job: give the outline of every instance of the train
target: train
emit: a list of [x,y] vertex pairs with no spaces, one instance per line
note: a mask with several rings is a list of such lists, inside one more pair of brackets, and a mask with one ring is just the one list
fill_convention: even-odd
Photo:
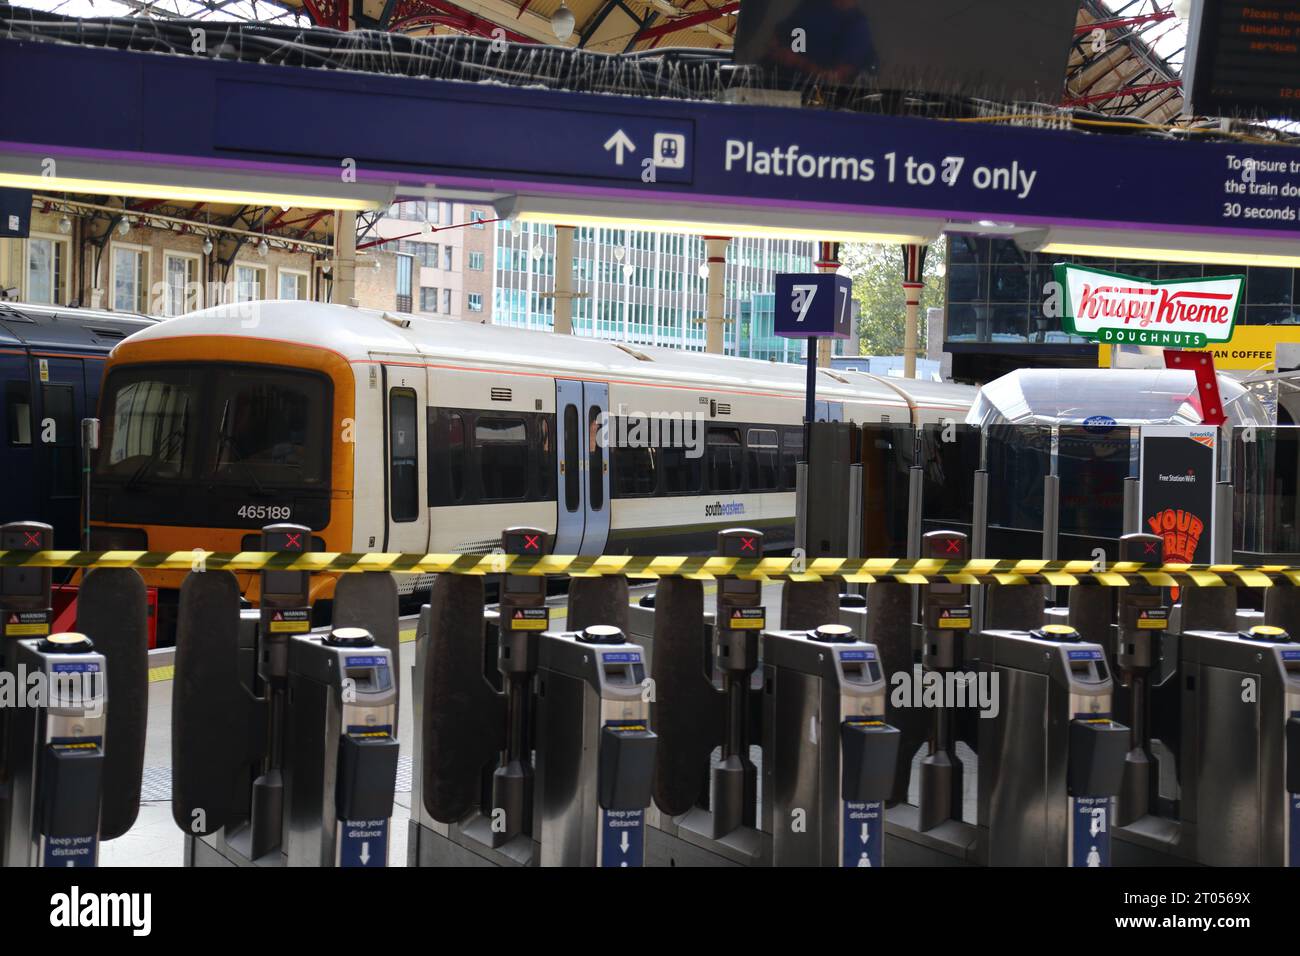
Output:
[[0,509],[0,521],[37,520],[54,526],[54,546],[62,550],[80,547],[83,454],[80,436],[80,420],[94,416],[104,369],[111,349],[132,334],[159,321],[139,314],[0,301],[0,392],[4,401],[5,437],[0,446],[0,468],[5,476],[5,492]]
[[[537,526],[553,531],[556,554],[699,554],[714,549],[717,530],[738,524],[763,530],[773,551],[794,546],[795,466],[804,439],[805,371],[801,366],[312,302],[265,301],[204,309],[139,330],[111,350],[100,400],[101,443],[91,480],[92,546],[103,549],[257,551],[260,527],[277,521],[309,526],[315,551],[489,553],[509,525]],[[923,424],[964,419],[978,390],[964,385],[880,378],[859,371],[817,370],[818,419]],[[146,570],[145,579],[160,591],[160,634],[165,632],[181,574]],[[328,609],[334,582],[322,574],[314,584],[313,605]],[[418,593],[430,580],[407,574],[401,590]],[[238,575],[245,597],[256,598],[257,576]]]

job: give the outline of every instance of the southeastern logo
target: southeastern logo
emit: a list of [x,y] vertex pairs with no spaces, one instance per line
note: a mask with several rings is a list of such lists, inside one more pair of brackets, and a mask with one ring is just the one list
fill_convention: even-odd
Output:
[[745,514],[744,503],[732,501],[727,503],[717,502],[705,506],[704,513],[706,517],[732,516]]

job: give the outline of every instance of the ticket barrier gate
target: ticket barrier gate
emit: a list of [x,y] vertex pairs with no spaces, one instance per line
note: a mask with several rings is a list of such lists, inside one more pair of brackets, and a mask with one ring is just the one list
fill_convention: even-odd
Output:
[[[643,649],[627,641],[620,626],[592,623],[576,631],[550,632],[544,577],[506,574],[498,610],[484,614],[481,578],[439,574],[421,616],[414,677],[417,712],[412,814],[408,844],[409,866],[481,865],[638,866],[643,860],[645,810],[649,803],[656,738],[651,730]],[[509,528],[502,535],[502,551],[509,556],[547,554],[551,537],[539,528]],[[625,581],[601,578],[588,580],[582,602],[593,614],[627,601]]]
[[1003,702],[996,716],[979,720],[979,861],[988,865],[1097,867],[1110,865],[1115,796],[1120,792],[1130,729],[1111,720],[1113,683],[1102,646],[1082,641],[1077,631],[1068,625],[1050,624],[1034,631],[983,631],[975,638],[982,669],[997,676]]
[[[180,596],[173,691],[173,819],[186,835],[184,863],[188,866],[385,866],[396,774],[396,713],[397,593],[391,574],[369,572],[345,574],[335,583],[334,628],[328,635],[311,635],[310,572],[279,570],[274,562],[261,573],[260,608],[241,609],[239,582],[230,572],[197,568],[183,580]],[[262,548],[291,559],[312,548],[308,527],[278,523],[262,529]]]
[[[51,573],[49,568],[0,568],[0,614],[4,623],[3,668],[20,695],[3,709],[0,812],[0,845],[3,865],[18,867],[97,867],[100,842],[124,835],[138,814],[144,753],[147,694],[147,611],[145,584],[134,569],[96,569],[86,574],[80,586],[76,632],[50,634]],[[15,522],[0,527],[0,549],[43,551],[52,547],[52,527],[34,522]]]
[[[648,816],[646,859],[649,866],[768,865],[771,861],[771,833],[760,828],[758,810],[758,767],[751,754],[751,743],[759,744],[761,712],[760,635],[767,623],[761,601],[761,582],[719,577],[713,629],[706,628],[701,581],[671,577],[661,579],[653,600],[653,724],[660,737],[654,776],[654,805]],[[718,553],[725,557],[762,557],[762,535],[759,531],[736,528],[718,532]]]
[[859,641],[845,624],[826,624],[807,631],[767,631],[763,636],[765,686],[763,764],[763,830],[772,834],[773,865],[878,867],[883,864],[885,802],[893,787],[900,733],[884,721],[888,681],[874,646]]

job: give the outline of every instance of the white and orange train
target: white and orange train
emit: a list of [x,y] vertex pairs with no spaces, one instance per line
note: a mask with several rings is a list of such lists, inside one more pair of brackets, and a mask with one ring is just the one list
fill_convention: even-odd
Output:
[[[311,527],[317,551],[484,552],[495,546],[504,527],[523,524],[555,530],[555,553],[704,553],[714,547],[716,530],[737,523],[766,531],[773,549],[793,546],[795,461],[801,448],[806,370],[798,366],[304,302],[272,301],[204,310],[141,330],[112,350],[100,403],[102,438],[93,480],[92,509],[96,547],[159,550],[256,550],[259,527],[282,520]],[[818,371],[818,418],[927,424],[966,417],[976,389],[958,385],[881,378],[855,371]],[[175,589],[177,575],[150,572],[150,583]],[[315,597],[328,598],[333,582],[322,578]],[[251,597],[255,582],[249,574],[241,583]]]

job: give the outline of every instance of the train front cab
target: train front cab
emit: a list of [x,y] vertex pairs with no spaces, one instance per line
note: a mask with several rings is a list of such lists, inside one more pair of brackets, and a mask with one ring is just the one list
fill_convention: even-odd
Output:
[[[101,443],[92,482],[92,537],[96,549],[233,552],[259,549],[259,529],[267,523],[290,522],[311,527],[314,550],[353,551],[354,464],[357,455],[383,456],[381,423],[357,420],[357,376],[344,356],[326,349],[252,338],[213,335],[135,340],[124,344],[111,355],[100,403]],[[174,630],[177,593],[186,571],[144,571],[145,583],[159,589],[159,641],[169,644]],[[313,583],[312,604],[332,599],[334,578],[317,574]],[[248,572],[237,575],[242,594],[252,602],[258,598],[258,575]],[[213,356],[209,361],[192,361],[195,354]]]

